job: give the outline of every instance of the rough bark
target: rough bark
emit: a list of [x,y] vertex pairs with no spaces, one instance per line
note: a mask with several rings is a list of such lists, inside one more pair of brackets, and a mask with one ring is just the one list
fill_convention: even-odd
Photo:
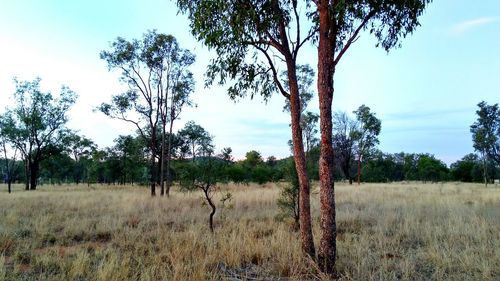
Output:
[[320,245],[318,255],[318,264],[324,273],[333,274],[335,265],[336,247],[336,235],[335,202],[333,172],[334,156],[332,142],[332,118],[333,82],[333,77],[335,69],[334,57],[335,45],[335,26],[331,26],[331,20],[329,12],[328,1],[318,1],[319,21],[318,74],[318,87],[320,118],[320,157],[319,166],[320,188],[320,209],[321,213],[320,226],[321,232]]
[[302,134],[302,130],[300,126],[300,100],[296,74],[295,64],[290,61],[287,65],[289,85],[290,89],[290,110],[291,116],[292,138],[294,157],[299,184],[299,211],[300,229],[302,245],[302,251],[314,260],[315,258],[315,249],[312,231],[310,204],[310,184],[307,172]]

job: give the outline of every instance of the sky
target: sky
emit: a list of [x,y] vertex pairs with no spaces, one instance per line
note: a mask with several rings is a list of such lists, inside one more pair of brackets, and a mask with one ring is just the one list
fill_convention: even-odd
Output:
[[[153,29],[176,37],[180,46],[195,53],[198,59],[192,69],[196,80],[196,87],[193,98],[198,107],[185,109],[174,127],[175,132],[191,119],[204,127],[214,138],[216,148],[231,147],[236,159],[241,159],[249,150],[257,150],[264,156],[288,157],[290,152],[287,142],[291,137],[289,115],[281,111],[285,100],[278,93],[266,103],[259,97],[242,99],[236,102],[230,100],[223,86],[204,87],[204,72],[214,54],[191,36],[188,19],[178,12],[174,2],[167,0],[118,1],[76,0],[71,1],[53,0],[0,0],[0,113],[11,103],[14,90],[13,77],[24,80],[42,79],[42,90],[58,95],[61,85],[67,85],[80,96],[70,113],[68,127],[93,140],[101,147],[112,146],[116,136],[134,134],[134,127],[119,120],[112,120],[93,109],[122,91],[123,85],[118,81],[119,73],[108,70],[105,62],[99,58],[100,51],[110,49],[109,44],[118,36],[131,40],[141,38],[143,33]],[[437,0],[430,4],[420,19],[421,25],[413,34],[402,40],[402,47],[388,52],[375,47],[376,41],[369,33],[362,33],[359,40],[350,48],[339,64],[336,71],[333,110],[351,112],[363,104],[368,105],[382,122],[379,149],[385,152],[431,153],[449,165],[473,151],[470,126],[476,119],[477,105],[481,100],[491,104],[500,102],[500,0],[486,0],[474,2],[466,0]],[[309,44],[302,51],[299,63],[309,63],[315,70],[317,62],[317,48]],[[318,112],[317,98],[313,100],[307,109]]]

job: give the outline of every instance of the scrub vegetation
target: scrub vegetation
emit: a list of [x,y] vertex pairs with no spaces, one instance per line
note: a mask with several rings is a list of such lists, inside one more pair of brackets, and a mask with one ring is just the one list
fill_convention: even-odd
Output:
[[[13,185],[12,194],[8,195],[4,186],[0,190],[0,280],[323,280],[327,279],[312,262],[306,261],[301,253],[299,232],[293,230],[293,218],[283,218],[276,203],[282,189],[278,184],[221,185],[213,197],[218,206],[212,234],[207,223],[208,206],[203,203],[201,191],[181,191],[174,185],[170,198],[150,197],[145,187],[131,186],[85,185],[39,186],[37,191],[25,192],[22,185]],[[425,184],[406,181],[406,183],[349,185],[341,183],[337,184],[337,233],[338,253],[336,267],[340,280],[498,280],[500,276],[500,189],[486,188],[482,184],[460,183],[443,183]],[[314,182],[311,197],[313,233],[319,233],[319,204],[318,185]],[[220,201],[228,191],[232,194],[230,201]]]

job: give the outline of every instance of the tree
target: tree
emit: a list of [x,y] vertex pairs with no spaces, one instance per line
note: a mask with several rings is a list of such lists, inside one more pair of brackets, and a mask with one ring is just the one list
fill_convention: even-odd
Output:
[[220,154],[219,157],[220,158],[222,159],[228,164],[233,162],[233,156],[231,155],[232,153],[232,148],[230,147],[226,147],[222,149]]
[[123,184],[127,183],[142,182],[142,170],[145,166],[144,143],[141,137],[127,136],[120,136],[114,140],[115,144],[111,149],[108,154],[115,158],[119,162],[120,172],[118,173],[120,182]]
[[303,138],[304,140],[306,157],[313,147],[317,146],[319,144],[319,140],[317,137],[318,130],[317,127],[319,119],[319,115],[312,112],[308,111],[303,113],[301,117],[300,125],[303,133]]
[[[155,68],[162,70],[162,83],[165,83],[163,91],[160,98],[163,106],[160,107],[161,123],[162,130],[161,139],[161,151],[160,176],[161,190],[160,194],[163,196],[165,192],[169,196],[171,183],[170,174],[170,163],[172,155],[173,135],[173,127],[174,121],[178,119],[181,112],[184,107],[194,105],[190,99],[190,95],[194,90],[194,82],[193,75],[188,69],[195,61],[195,57],[190,51],[180,48],[175,38],[170,35],[159,35],[155,33],[150,33],[147,35],[153,43],[153,47],[148,49],[152,64],[156,65]],[[167,184],[165,189],[165,182],[164,175],[166,165],[166,178]],[[169,123],[169,130],[167,134],[166,130],[166,124]]]
[[351,171],[355,145],[359,135],[359,123],[355,120],[350,117],[347,113],[343,112],[337,112],[333,114],[333,126],[334,126],[332,139],[333,145],[336,149],[336,162],[340,167],[345,178],[349,180],[349,184],[352,184],[352,175]]
[[[11,193],[11,187],[13,179],[14,173],[17,167],[16,162],[18,153],[18,149],[15,147],[9,147],[7,143],[7,141],[4,137],[0,135],[0,150],[3,151],[4,161],[5,161],[3,169],[4,169],[4,182],[7,183],[8,191],[8,193]],[[10,157],[9,158],[8,154],[10,150],[12,152],[12,156]]]
[[1,133],[7,140],[10,143],[19,150],[23,158],[25,166],[25,172],[27,180],[26,185],[26,189],[36,190],[39,173],[40,164],[43,159],[49,155],[50,148],[59,145],[67,133],[66,124],[67,120],[67,113],[70,107],[75,103],[77,95],[66,86],[62,86],[60,96],[55,99],[50,92],[43,93],[40,88],[40,83],[41,79],[38,78],[30,82],[14,80],[16,88],[14,95],[14,108],[8,108],[4,115],[0,119],[0,125]]
[[73,177],[74,181],[78,184],[83,180],[87,179],[87,183],[89,183],[88,179],[89,165],[89,161],[88,161],[91,156],[93,151],[97,150],[97,145],[93,141],[89,139],[84,136],[81,136],[75,133],[70,133],[63,139],[63,144],[67,153],[72,157],[75,162],[73,172]]
[[284,175],[287,183],[282,190],[280,196],[277,200],[278,207],[280,208],[281,212],[280,216],[284,217],[288,216],[293,218],[294,222],[293,226],[298,229],[300,227],[300,223],[299,218],[300,212],[298,204],[299,200],[299,186],[298,179],[293,159],[289,159],[284,167]]
[[197,154],[198,155],[206,154],[207,150],[213,148],[211,143],[212,139],[209,134],[202,126],[198,125],[193,121],[188,121],[185,125],[178,133],[179,137],[183,139],[186,147],[189,148],[189,153],[192,157],[192,161],[195,162]]
[[245,160],[243,160],[243,164],[251,168],[255,168],[256,166],[261,164],[264,162],[262,157],[260,153],[254,150],[247,152],[245,156]]
[[358,185],[360,184],[361,170],[361,166],[362,160],[364,155],[377,144],[379,143],[378,136],[381,130],[381,121],[375,117],[374,113],[370,112],[370,108],[362,104],[358,109],[353,112],[355,115],[359,126],[358,131],[356,136],[357,164],[357,181]]
[[[377,37],[379,43],[387,50],[398,45],[399,38],[411,33],[419,25],[418,18],[431,0],[378,0],[338,1],[324,0],[288,1],[261,1],[257,0],[237,1],[195,0],[177,0],[178,7],[189,16],[193,33],[208,46],[215,49],[217,55],[208,70],[209,83],[218,77],[221,83],[225,83],[226,79],[233,79],[237,81],[229,90],[229,96],[234,97],[243,96],[248,89],[267,97],[276,90],[290,100],[294,154],[301,192],[301,235],[303,251],[311,257],[316,257],[310,225],[309,188],[300,124],[300,101],[297,80],[296,61],[300,48],[308,41],[314,39],[318,44],[318,93],[320,106],[321,148],[319,165],[320,183],[321,219],[320,227],[322,234],[318,256],[318,262],[321,269],[331,275],[334,270],[336,250],[335,202],[333,176],[332,118],[333,84],[336,66],[347,50],[357,39],[362,30],[367,29]],[[286,92],[279,80],[274,59],[277,55],[286,66],[290,91]],[[301,25],[304,14],[311,22],[305,34],[301,34]]]
[[216,212],[216,205],[213,199],[214,194],[217,190],[217,183],[221,181],[222,178],[221,173],[223,170],[221,166],[222,162],[212,158],[213,150],[207,150],[207,156],[204,158],[196,162],[186,163],[180,173],[181,188],[188,190],[193,190],[197,189],[203,192],[205,202],[210,206],[211,210],[209,217],[209,226],[212,233],[214,232],[214,216]]
[[420,155],[417,166],[418,171],[420,179],[425,182],[430,181],[434,182],[447,180],[448,170],[447,166],[441,161],[435,158],[433,155],[424,154]]
[[334,75],[338,64],[349,48],[359,37],[359,33],[363,30],[367,30],[377,38],[377,46],[380,45],[387,51],[394,47],[399,46],[399,39],[413,32],[419,24],[418,18],[423,12],[426,6],[432,0],[380,0],[368,1],[364,0],[354,1],[340,1],[318,0],[313,2],[317,8],[311,15],[313,27],[317,28],[318,52],[318,90],[321,128],[320,179],[321,224],[322,236],[320,240],[319,265],[326,273],[333,273],[334,269],[336,252],[336,232],[334,183],[333,179],[334,167],[333,163],[334,155],[332,144],[332,105],[334,89]]
[[[234,82],[228,89],[229,96],[233,99],[243,97],[250,92],[252,97],[257,93],[267,100],[276,90],[289,102],[294,156],[300,185],[301,201],[301,231],[302,249],[304,253],[314,259],[315,253],[311,224],[309,190],[309,178],[307,173],[302,133],[300,125],[301,111],[296,60],[302,46],[314,36],[316,29],[313,28],[301,33],[300,8],[297,1],[261,1],[257,0],[245,1],[188,0],[177,0],[180,11],[188,14],[193,34],[208,47],[215,50],[217,57],[211,61],[207,71],[207,85],[213,84],[217,79],[219,84],[227,84],[229,79]],[[280,66],[286,69],[288,92],[280,79]],[[305,9],[309,5],[303,5]],[[293,24],[294,28],[289,27]]]
[[485,185],[487,187],[488,179],[488,169],[490,158],[496,165],[500,165],[500,110],[497,103],[490,106],[483,101],[478,104],[479,110],[477,110],[478,120],[472,124],[470,128],[472,135],[474,149],[480,153],[483,161],[483,177]]
[[[148,145],[150,152],[150,176],[151,196],[156,195],[157,174],[155,169],[157,156],[162,162],[165,149],[166,125],[168,120],[171,127],[174,120],[178,117],[183,106],[190,104],[189,95],[193,90],[193,83],[192,75],[187,69],[194,61],[194,57],[189,51],[180,49],[174,37],[170,35],[159,34],[154,31],[150,31],[143,35],[142,41],[136,40],[128,41],[123,38],[119,37],[111,44],[111,51],[101,51],[100,57],[107,62],[109,70],[117,69],[121,71],[121,80],[129,89],[123,93],[112,96],[112,103],[103,103],[98,109],[109,117],[125,121],[134,125],[143,139]],[[161,132],[161,145],[158,147],[158,132]],[[164,184],[160,194],[164,193]],[[167,143],[171,144],[170,137]]]
[[454,180],[465,182],[472,182],[476,181],[473,171],[476,169],[477,171],[477,166],[482,166],[479,157],[475,154],[472,153],[465,155],[462,159],[451,164],[450,170]]

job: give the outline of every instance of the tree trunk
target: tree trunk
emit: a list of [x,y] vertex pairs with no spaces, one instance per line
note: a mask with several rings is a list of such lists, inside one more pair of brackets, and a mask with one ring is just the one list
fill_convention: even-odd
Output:
[[171,184],[170,164],[171,157],[172,143],[173,119],[172,116],[171,119],[169,130],[168,143],[166,161],[166,193],[168,197],[169,195]]
[[320,209],[321,213],[320,226],[322,234],[320,240],[320,244],[318,256],[318,264],[322,271],[331,275],[335,272],[336,243],[336,222],[334,184],[333,173],[334,169],[334,156],[332,142],[332,104],[334,88],[333,85],[333,77],[335,69],[334,59],[335,41],[334,27],[330,26],[331,20],[329,12],[328,1],[319,1],[318,5],[319,17],[318,75],[318,87],[320,118],[320,134],[321,132],[320,147],[319,174],[320,180]]
[[30,163],[30,190],[36,190],[38,173],[39,166],[37,161],[33,161],[35,162]]
[[214,215],[216,211],[216,207],[214,203],[212,201],[209,195],[209,193],[210,185],[209,185],[203,189],[204,194],[206,199],[212,210],[209,216],[209,226],[212,233],[214,232],[213,219]]
[[300,100],[296,74],[296,68],[294,62],[288,60],[287,66],[290,91],[290,106],[293,148],[294,158],[299,184],[299,215],[302,246],[302,251],[314,260],[315,260],[315,249],[312,231],[310,204],[310,184],[306,166],[306,161],[302,136],[302,130],[300,126],[301,105]]
[[485,156],[483,158],[483,175],[485,187],[487,187],[488,182],[487,173],[487,160]]
[[358,186],[360,185],[360,181],[361,169],[361,157],[358,157],[358,161],[357,174],[357,182]]
[[150,168],[150,180],[151,192],[151,196],[155,196],[156,194],[156,185],[155,166],[155,154],[152,150],[152,153],[150,163],[151,167]]
[[11,191],[11,182],[12,182],[10,178],[9,178],[7,183],[8,187],[8,192],[10,195]]
[[160,195],[163,196],[164,196],[165,192],[164,173],[164,166],[165,158],[164,160],[165,152],[165,134],[166,132],[164,122],[162,122],[162,137],[161,144],[160,171],[160,180],[161,190]]
[[29,185],[30,179],[30,170],[29,161],[27,158],[24,162],[25,166],[25,190],[29,190],[30,188],[30,183]]

